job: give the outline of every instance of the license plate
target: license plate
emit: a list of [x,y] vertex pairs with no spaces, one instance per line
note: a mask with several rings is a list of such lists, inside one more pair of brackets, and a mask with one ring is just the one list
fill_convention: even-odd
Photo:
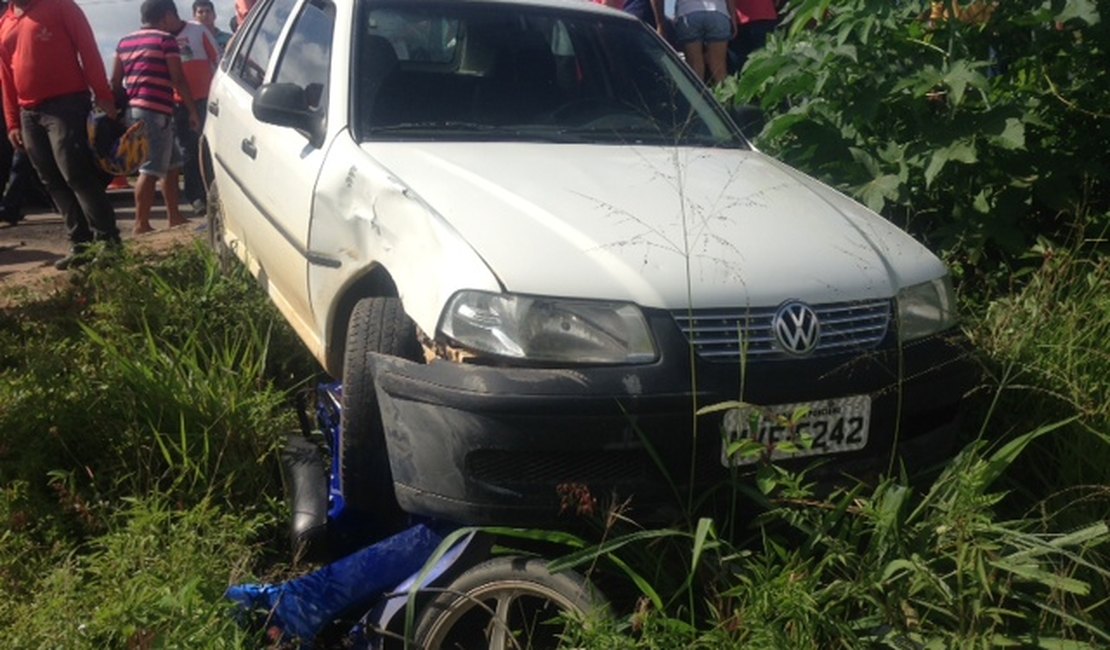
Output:
[[[735,466],[750,464],[759,460],[760,456],[728,456],[729,447],[743,438],[751,439],[772,450],[771,459],[792,458],[848,452],[865,448],[868,438],[871,409],[869,396],[862,395],[812,402],[734,409],[726,412],[722,421],[722,465]],[[776,448],[782,442],[794,443],[795,450],[787,451]]]

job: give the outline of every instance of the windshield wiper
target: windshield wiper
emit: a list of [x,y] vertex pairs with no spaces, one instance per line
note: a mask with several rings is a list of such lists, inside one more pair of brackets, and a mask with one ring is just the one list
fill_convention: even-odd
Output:
[[503,127],[471,122],[445,120],[447,121],[431,121],[409,122],[369,127],[368,132],[373,133],[415,130],[448,130],[478,132],[495,132],[504,131]]
[[556,129],[546,125],[517,124],[513,125],[496,125],[459,121],[422,121],[370,127],[367,134],[371,136],[387,133],[412,132],[418,134],[433,132],[437,134],[461,133],[470,134],[480,137],[495,135],[506,140],[517,141],[536,141],[558,143],[579,143],[585,140],[566,129]]

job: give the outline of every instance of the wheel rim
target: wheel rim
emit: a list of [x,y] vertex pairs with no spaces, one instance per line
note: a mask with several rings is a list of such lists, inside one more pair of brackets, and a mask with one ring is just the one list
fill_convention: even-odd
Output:
[[425,638],[428,650],[441,650],[476,647],[475,642],[480,641],[491,650],[514,650],[518,648],[556,648],[564,626],[556,619],[557,615],[566,613],[583,614],[582,605],[556,590],[532,582],[515,580],[500,580],[461,594],[439,615]]

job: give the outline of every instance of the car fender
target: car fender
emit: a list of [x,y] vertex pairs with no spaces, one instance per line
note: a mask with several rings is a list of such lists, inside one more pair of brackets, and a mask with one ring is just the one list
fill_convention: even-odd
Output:
[[433,335],[444,304],[456,291],[466,288],[500,291],[503,287],[491,268],[457,232],[415,192],[374,159],[371,146],[359,147],[347,131],[340,133],[328,153],[317,187],[309,236],[310,260],[308,287],[319,332],[334,332],[342,297],[367,274],[383,269],[389,274],[410,317],[426,334]]

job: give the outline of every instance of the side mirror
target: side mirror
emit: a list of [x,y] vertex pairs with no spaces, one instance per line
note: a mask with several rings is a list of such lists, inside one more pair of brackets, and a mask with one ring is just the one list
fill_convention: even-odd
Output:
[[318,114],[310,110],[305,89],[291,83],[262,84],[252,102],[252,113],[256,119],[266,123],[293,128],[306,132],[314,145],[319,146],[322,135],[322,120]]
[[741,132],[747,139],[752,140],[760,133],[765,124],[765,117],[762,110],[758,106],[748,105],[733,105],[728,107],[728,112],[739,128]]

